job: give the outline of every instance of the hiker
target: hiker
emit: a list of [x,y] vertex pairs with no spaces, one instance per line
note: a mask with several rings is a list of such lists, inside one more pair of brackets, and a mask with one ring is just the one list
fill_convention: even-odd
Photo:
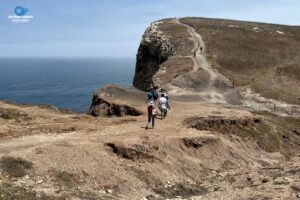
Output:
[[165,91],[164,95],[167,101],[166,103],[167,107],[167,109],[169,109],[170,111],[169,98],[167,91]]
[[200,50],[201,54],[203,51],[203,47],[201,45]]
[[160,90],[160,94],[164,94],[164,96],[167,101],[166,106],[167,104],[167,109],[171,110],[170,109],[169,102],[169,98],[168,93],[165,89],[161,88]]
[[161,119],[165,118],[167,115],[167,98],[166,100],[165,95],[166,94],[162,93],[160,98],[159,101],[159,108],[161,112]]
[[155,106],[153,101],[149,101],[147,109],[148,117],[148,122],[145,128],[146,130],[148,129],[151,122],[152,122],[152,129],[154,129],[155,121],[156,113]]
[[151,101],[151,100],[156,101],[158,97],[157,91],[156,90],[152,83],[151,82],[150,87],[148,90],[148,100]]
[[151,90],[148,89],[147,98],[148,96],[148,101],[153,101],[154,100],[153,93],[149,91]]

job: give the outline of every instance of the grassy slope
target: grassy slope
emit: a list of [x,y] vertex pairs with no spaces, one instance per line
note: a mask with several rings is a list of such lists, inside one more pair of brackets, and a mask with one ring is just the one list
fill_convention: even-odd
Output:
[[193,41],[189,38],[190,36],[186,27],[179,24],[175,24],[168,19],[166,19],[160,21],[164,23],[158,24],[159,30],[163,32],[173,46],[174,47],[175,55],[171,57],[160,65],[160,69],[164,69],[162,70],[166,72],[160,72],[155,74],[154,81],[155,85],[162,86],[170,82],[171,80],[179,75],[183,74],[192,70],[194,65],[192,59],[187,57],[182,56],[190,56],[191,51],[194,47]]
[[173,23],[168,20],[162,20],[163,23],[159,24],[158,26],[160,31],[163,31],[166,36],[167,36],[169,40],[173,45],[175,49],[176,53],[176,55],[185,56],[189,56],[194,46],[194,45],[193,41],[189,39],[190,35],[188,32],[186,27],[182,25]]
[[266,97],[285,101],[289,103],[300,104],[300,27],[278,25],[248,22],[244,22],[227,20],[221,20],[197,18],[184,18],[180,21],[192,25],[201,34],[207,46],[207,56],[212,65],[220,72],[240,86],[250,85],[252,89]]

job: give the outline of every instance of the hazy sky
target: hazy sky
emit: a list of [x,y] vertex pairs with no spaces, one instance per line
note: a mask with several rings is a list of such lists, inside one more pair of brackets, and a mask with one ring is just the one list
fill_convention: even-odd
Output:
[[[135,57],[140,40],[145,29],[151,22],[162,18],[191,16],[200,17],[223,18],[264,22],[296,25],[300,25],[300,0],[184,0],[0,0],[0,57],[131,57]],[[14,8],[19,5],[29,8],[29,15],[33,15],[34,19],[28,23],[13,23],[8,19],[8,15],[14,15]]]

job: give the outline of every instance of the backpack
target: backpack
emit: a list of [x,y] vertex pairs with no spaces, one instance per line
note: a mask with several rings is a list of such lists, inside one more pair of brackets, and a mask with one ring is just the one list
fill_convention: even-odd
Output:
[[148,92],[148,100],[152,100],[153,96],[152,92]]
[[150,91],[152,92],[152,95],[155,101],[156,100],[158,99],[158,95],[156,91],[154,90]]
[[148,112],[149,114],[152,113],[152,106],[148,106],[147,110],[148,108]]

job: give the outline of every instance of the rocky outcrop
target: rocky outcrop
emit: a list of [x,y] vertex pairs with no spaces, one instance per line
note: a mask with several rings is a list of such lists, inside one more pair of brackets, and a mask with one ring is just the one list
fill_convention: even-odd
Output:
[[174,54],[174,49],[168,39],[163,32],[158,29],[158,24],[163,22],[154,22],[147,29],[144,34],[138,50],[137,57],[135,74],[133,82],[133,85],[137,88],[141,90],[146,90],[153,81],[152,79],[154,74],[158,71],[159,65],[166,61],[168,58]]
[[155,158],[156,157],[152,155],[150,151],[146,146],[135,144],[131,146],[125,146],[121,144],[111,143],[107,143],[106,145],[112,149],[113,153],[122,158],[131,160],[135,161],[140,160],[148,160],[153,161]]
[[208,144],[214,144],[218,142],[219,140],[220,139],[212,138],[195,137],[188,137],[183,139],[184,145],[189,148],[195,148],[197,149],[202,147]]
[[93,96],[92,103],[88,113],[93,116],[103,116],[107,117],[114,116],[119,116],[119,117],[127,115],[134,116],[138,116],[144,113],[137,108],[143,100],[143,93],[135,89],[126,89],[119,87],[116,85],[108,85],[105,87],[95,92]]
[[137,116],[142,114],[143,113],[139,111],[133,107],[126,105],[117,104],[106,101],[97,95],[94,95],[93,98],[91,107],[89,111],[89,115],[90,114],[93,116],[124,116],[126,115]]
[[208,117],[192,117],[185,120],[184,123],[185,124],[190,128],[195,128],[199,130],[220,131],[220,130],[224,131],[226,129],[231,129],[234,127],[238,127],[242,128],[252,126],[256,123],[260,123],[262,119],[256,118],[227,118],[216,116],[210,116]]

